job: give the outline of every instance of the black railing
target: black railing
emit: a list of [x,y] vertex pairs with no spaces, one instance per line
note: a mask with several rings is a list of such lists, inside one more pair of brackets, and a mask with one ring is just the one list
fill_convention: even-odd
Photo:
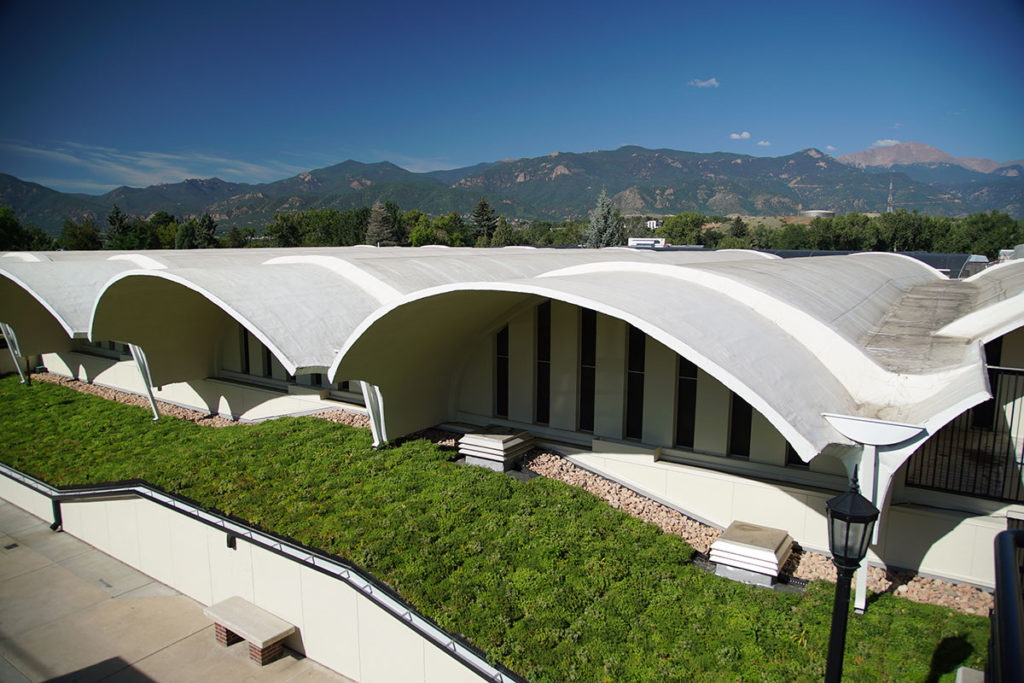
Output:
[[990,385],[994,398],[962,414],[930,438],[910,459],[907,466],[906,485],[1009,502],[1024,502],[1024,374],[1024,370],[989,367]]
[[191,499],[165,491],[141,479],[82,486],[55,487],[0,462],[0,474],[49,498],[52,504],[54,530],[62,527],[61,503],[127,495],[145,499],[224,532],[228,547],[234,547],[240,539],[347,584],[421,636],[485,679],[497,683],[524,683],[525,680],[502,665],[488,662],[485,653],[459,637],[446,632],[432,620],[412,608],[397,593],[357,565],[302,544],[295,540],[257,527],[242,519],[204,508]]
[[991,631],[988,661],[984,679],[990,683],[1019,683],[1024,680],[1024,596],[1022,592],[1022,574],[1024,570],[1024,530],[1003,531],[995,538],[995,605],[991,615]]

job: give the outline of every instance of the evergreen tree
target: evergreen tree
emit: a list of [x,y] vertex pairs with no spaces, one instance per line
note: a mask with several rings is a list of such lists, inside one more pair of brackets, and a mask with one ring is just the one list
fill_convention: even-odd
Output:
[[265,234],[272,239],[276,247],[295,247],[301,244],[302,236],[298,218],[293,214],[275,214],[274,218],[274,222],[265,229]]
[[729,236],[741,239],[747,237],[748,231],[747,226],[740,216],[737,215],[730,224],[729,232]]
[[196,244],[198,248],[213,248],[219,245],[216,236],[216,231],[217,225],[210,214],[205,213],[201,218],[196,229]]
[[195,219],[190,219],[180,225],[176,233],[175,240],[175,249],[194,249],[198,247],[197,240],[197,224]]
[[386,221],[390,229],[391,239],[392,244],[400,244],[406,241],[407,234],[403,223],[399,206],[395,201],[388,200],[384,202]]
[[14,211],[11,207],[5,206],[0,207],[0,250],[22,250],[27,248],[30,238],[27,230],[25,230],[15,216]]
[[591,212],[589,225],[585,236],[587,248],[600,248],[619,245],[624,243],[622,225],[616,216],[612,203],[604,189],[598,197],[596,208]]
[[136,247],[130,243],[134,241],[130,235],[130,224],[129,217],[121,211],[118,205],[114,204],[112,210],[107,216],[107,220],[109,227],[105,236],[105,247],[109,249],[131,249]]
[[60,247],[66,250],[97,250],[102,248],[102,240],[99,228],[93,220],[85,219],[80,225],[70,220],[65,220],[58,243]]
[[510,246],[515,244],[515,237],[511,228],[504,216],[499,219],[491,241],[491,246],[496,247]]
[[471,221],[472,229],[470,236],[476,239],[484,235],[489,241],[498,225],[498,219],[496,213],[486,200],[485,196],[481,198],[479,202],[474,209],[471,216]]
[[384,205],[380,201],[376,201],[371,209],[366,231],[365,243],[378,246],[394,245],[396,242],[393,226],[390,220]]
[[239,230],[237,226],[232,226],[225,238],[225,245],[229,248],[241,248],[246,246],[247,240],[245,235]]

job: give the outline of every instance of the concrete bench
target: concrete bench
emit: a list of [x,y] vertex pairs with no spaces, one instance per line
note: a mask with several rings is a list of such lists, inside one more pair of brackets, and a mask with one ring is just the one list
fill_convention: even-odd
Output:
[[218,643],[225,647],[245,639],[249,645],[249,657],[262,666],[276,660],[283,654],[283,639],[296,631],[295,626],[256,606],[240,597],[236,596],[204,608],[204,614],[215,622],[216,638]]

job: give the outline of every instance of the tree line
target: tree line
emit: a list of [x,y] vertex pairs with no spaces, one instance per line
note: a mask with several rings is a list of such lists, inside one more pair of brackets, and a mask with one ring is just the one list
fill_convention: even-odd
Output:
[[208,213],[198,218],[179,219],[166,212],[160,210],[147,219],[128,216],[116,204],[106,218],[107,225],[104,230],[93,220],[88,218],[78,223],[69,219],[64,221],[60,235],[56,237],[50,236],[35,226],[23,227],[10,207],[0,207],[0,250],[95,250],[104,249],[129,250],[210,248],[224,246],[245,246],[247,239],[254,237],[255,231],[243,232],[234,227],[224,238],[217,238],[217,224]]
[[863,251],[958,253],[982,254],[994,259],[1000,250],[1024,243],[1024,221],[1019,221],[1002,212],[979,213],[960,218],[930,216],[902,210],[873,216],[855,213],[829,217],[816,217],[807,224],[788,223],[774,229],[761,224],[749,225],[739,217],[711,222],[699,213],[683,213],[667,218],[655,234],[675,244],[698,244],[711,248],[731,248]]
[[512,222],[499,215],[483,196],[469,215],[453,212],[432,218],[419,210],[404,211],[393,201],[376,202],[373,206],[347,210],[319,209],[277,215],[262,232],[234,227],[219,237],[217,222],[209,215],[181,219],[161,210],[147,218],[129,216],[115,205],[102,228],[94,220],[65,221],[60,235],[54,239],[35,226],[22,227],[9,207],[0,207],[0,250],[180,249],[261,246],[349,246],[359,244],[382,246],[419,246],[432,245],[490,247],[522,245],[603,247],[624,244],[628,237],[665,237],[670,244],[722,248],[864,251],[922,251],[942,253],[974,253],[996,258],[998,251],[1024,242],[1024,223],[1002,212],[980,213],[961,218],[929,216],[903,210],[879,215],[852,214],[815,218],[808,223],[785,222],[778,227],[747,223],[740,217],[709,216],[691,211],[667,217],[657,229],[647,228],[648,216],[623,217],[603,191],[588,220]]

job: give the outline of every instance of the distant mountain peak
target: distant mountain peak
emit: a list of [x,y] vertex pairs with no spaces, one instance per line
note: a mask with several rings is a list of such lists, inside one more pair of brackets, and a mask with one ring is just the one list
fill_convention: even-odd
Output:
[[894,165],[921,163],[935,163],[940,162],[955,163],[954,157],[935,147],[915,142],[906,142],[885,146],[873,147],[859,152],[840,156],[837,161],[862,168],[871,167],[890,167]]

